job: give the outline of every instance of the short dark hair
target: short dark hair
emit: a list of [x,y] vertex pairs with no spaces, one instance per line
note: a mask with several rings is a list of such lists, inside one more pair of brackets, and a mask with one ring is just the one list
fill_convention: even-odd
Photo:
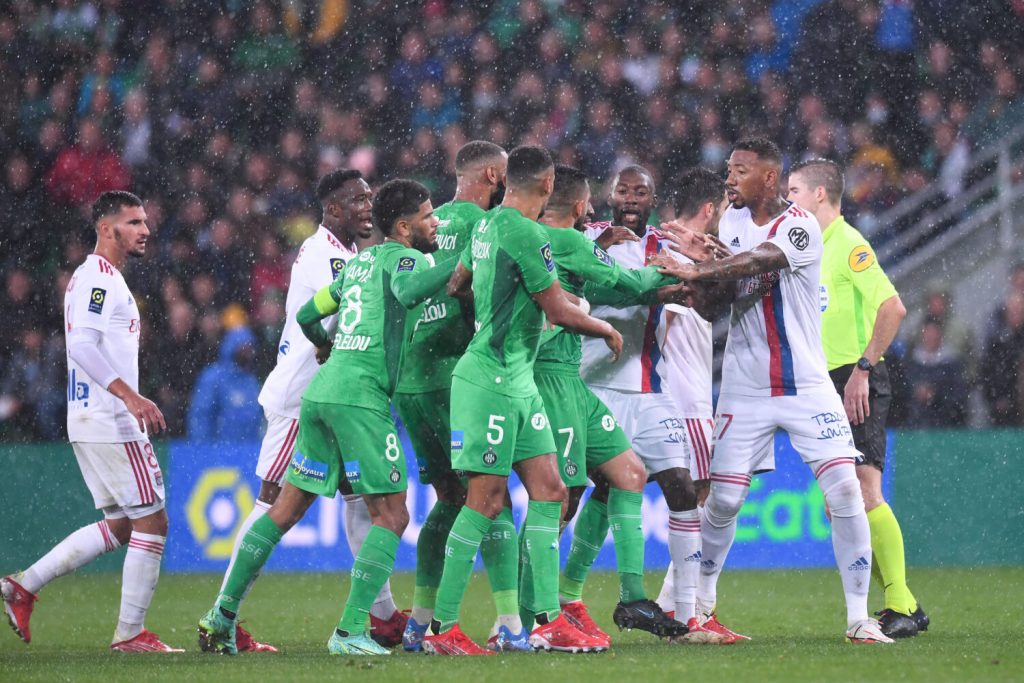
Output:
[[386,236],[392,234],[395,224],[400,218],[414,214],[418,211],[421,204],[430,198],[430,192],[425,186],[416,181],[408,179],[394,179],[385,183],[377,190],[372,207],[372,217],[374,225]]
[[455,163],[455,171],[459,173],[481,162],[497,158],[504,154],[504,149],[495,143],[481,140],[474,140],[463,145],[456,154]]
[[752,152],[757,155],[759,159],[781,165],[782,161],[782,154],[778,146],[770,140],[764,137],[746,137],[735,143],[733,147],[733,151],[747,151]]
[[613,176],[613,181],[617,181],[624,174],[630,173],[646,177],[649,182],[652,194],[656,191],[655,183],[653,175],[649,170],[642,166],[635,164],[631,164],[623,167]]
[[130,192],[119,190],[105,191],[95,200],[92,206],[92,219],[94,224],[98,224],[101,218],[111,215],[118,212],[125,207],[139,207],[143,206],[142,200],[136,195]]
[[686,218],[692,217],[707,203],[719,204],[724,197],[726,186],[721,176],[708,169],[701,167],[693,167],[683,171],[674,185],[673,204],[677,217]]
[[838,164],[830,160],[822,158],[815,158],[796,163],[790,170],[790,175],[800,172],[812,188],[819,186],[823,187],[830,203],[836,206],[840,205],[845,189],[844,175]]
[[548,209],[565,210],[583,197],[588,179],[586,174],[579,169],[569,165],[557,164],[555,168],[555,174],[554,187],[547,204]]
[[520,187],[531,184],[538,180],[540,176],[553,167],[553,161],[551,155],[543,146],[524,145],[514,148],[509,156],[506,174],[507,185]]
[[316,195],[321,205],[325,204],[331,195],[340,188],[348,181],[356,179],[362,179],[363,175],[359,170],[353,169],[338,169],[328,173],[321,178],[316,189]]

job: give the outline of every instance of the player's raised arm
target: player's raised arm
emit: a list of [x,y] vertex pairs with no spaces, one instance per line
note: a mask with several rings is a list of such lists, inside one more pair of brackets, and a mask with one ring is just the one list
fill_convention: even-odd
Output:
[[398,301],[407,308],[412,308],[438,293],[445,286],[452,274],[458,261],[457,259],[449,259],[443,263],[432,267],[420,264],[427,261],[425,256],[408,256],[401,259],[415,259],[416,263],[413,270],[400,270],[404,267],[400,261],[398,271],[392,276],[391,287],[392,291]]
[[613,358],[617,360],[622,350],[622,338],[618,331],[608,323],[588,315],[566,297],[560,283],[556,280],[552,285],[541,291],[531,295],[551,323],[567,330],[588,336],[603,338],[613,353]]
[[659,256],[651,261],[657,264],[661,273],[687,281],[722,280],[735,280],[790,267],[790,263],[785,252],[773,242],[764,242],[751,250],[722,259],[695,264],[682,264],[670,256]]
[[326,358],[321,359],[322,350],[331,348],[331,337],[319,322],[325,318],[337,313],[340,307],[340,293],[343,283],[343,277],[340,277],[329,285],[317,291],[315,295],[299,309],[296,318],[304,335],[317,347],[317,359],[322,364]]

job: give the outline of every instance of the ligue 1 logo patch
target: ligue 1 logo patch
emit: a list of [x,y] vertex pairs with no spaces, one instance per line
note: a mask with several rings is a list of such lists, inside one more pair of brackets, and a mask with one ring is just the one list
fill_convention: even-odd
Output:
[[105,289],[99,288],[93,288],[90,297],[90,302],[88,308],[89,312],[99,314],[101,314],[105,300],[106,293]]
[[599,245],[595,243],[594,246],[594,256],[599,260],[606,265],[610,267],[613,265],[613,261],[609,254],[602,249]]
[[338,275],[341,273],[345,266],[345,261],[340,258],[331,258],[330,263],[332,274],[333,279],[337,279]]
[[389,475],[389,478],[392,483],[397,484],[401,479],[401,473],[397,468],[393,468]]
[[576,476],[579,470],[578,466],[571,460],[568,460],[564,467],[564,471],[567,477],[572,478]]
[[553,254],[550,242],[545,244],[540,248],[540,252],[546,267],[549,272],[554,272],[555,268],[555,264],[553,258]]
[[399,259],[397,267],[396,272],[413,271],[416,263],[416,259],[412,257],[403,257]]
[[484,453],[482,457],[483,463],[488,466],[493,466],[497,461],[498,456],[496,452],[492,448],[488,448]]
[[789,230],[788,237],[793,246],[802,251],[806,249],[809,244],[809,235],[805,229],[798,227],[794,227]]
[[850,269],[854,272],[861,272],[867,269],[875,263],[875,257],[869,246],[865,244],[854,248],[849,255],[848,262]]

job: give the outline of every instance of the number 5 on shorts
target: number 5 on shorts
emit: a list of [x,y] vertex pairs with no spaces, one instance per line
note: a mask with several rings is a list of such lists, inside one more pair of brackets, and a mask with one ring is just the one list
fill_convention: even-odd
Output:
[[504,436],[503,428],[499,423],[504,422],[506,418],[504,416],[496,415],[489,415],[488,432],[486,437],[489,444],[494,445],[498,445],[502,443]]

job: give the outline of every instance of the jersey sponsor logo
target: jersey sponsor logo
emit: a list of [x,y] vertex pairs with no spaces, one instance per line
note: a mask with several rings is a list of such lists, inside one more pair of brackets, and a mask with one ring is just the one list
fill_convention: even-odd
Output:
[[854,272],[861,272],[867,269],[875,263],[875,257],[869,246],[865,244],[855,247],[851,252],[848,259],[849,268]]
[[345,472],[346,480],[350,482],[358,482],[361,478],[361,469],[358,461],[345,462]]
[[483,463],[488,466],[492,466],[496,463],[498,458],[497,454],[494,449],[489,447],[484,453],[482,457]]
[[284,356],[289,352],[290,348],[290,341],[286,340],[279,347],[279,355]]
[[396,272],[413,271],[415,267],[416,259],[412,257],[401,257],[398,262]]
[[730,243],[731,248],[732,247],[740,247],[740,241],[738,236],[735,236]]
[[745,295],[751,295],[762,296],[771,290],[781,277],[779,271],[770,271],[772,272],[758,274],[747,279],[743,286],[745,291]]
[[537,412],[533,415],[531,419],[531,423],[532,427],[536,430],[542,430],[546,426],[547,422],[546,416],[542,413]]
[[826,311],[828,307],[830,299],[829,294],[828,287],[824,284],[819,284],[819,300],[820,310],[822,313]]
[[460,430],[454,430],[451,432],[450,447],[452,451],[462,450],[464,443],[464,431]]
[[68,402],[83,401],[83,407],[88,407],[88,403],[90,392],[90,385],[86,382],[78,381],[77,370],[71,369],[68,374],[67,397]]
[[543,245],[540,249],[540,253],[543,259],[548,272],[554,272],[555,268],[555,263],[553,257],[552,248],[550,242]]
[[598,244],[594,244],[594,256],[599,260],[606,265],[610,267],[613,265],[613,260]]
[[794,247],[801,251],[805,250],[809,244],[809,235],[806,230],[800,227],[794,227],[789,230],[788,235],[789,240]]
[[106,290],[101,288],[93,288],[90,297],[90,302],[88,308],[89,312],[99,314],[101,314],[105,302]]
[[337,279],[339,275],[345,267],[345,261],[340,258],[330,258],[330,264],[332,275],[332,279]]
[[608,432],[612,432],[615,428],[616,424],[614,418],[610,415],[605,414],[601,420],[601,425],[604,430]]
[[[439,250],[451,251],[455,250],[458,236],[453,234],[437,234],[436,239]],[[443,227],[440,223],[438,227]]]
[[326,482],[328,467],[326,463],[322,463],[308,458],[296,450],[293,455],[291,463],[291,469],[293,474],[301,478],[323,482]]

